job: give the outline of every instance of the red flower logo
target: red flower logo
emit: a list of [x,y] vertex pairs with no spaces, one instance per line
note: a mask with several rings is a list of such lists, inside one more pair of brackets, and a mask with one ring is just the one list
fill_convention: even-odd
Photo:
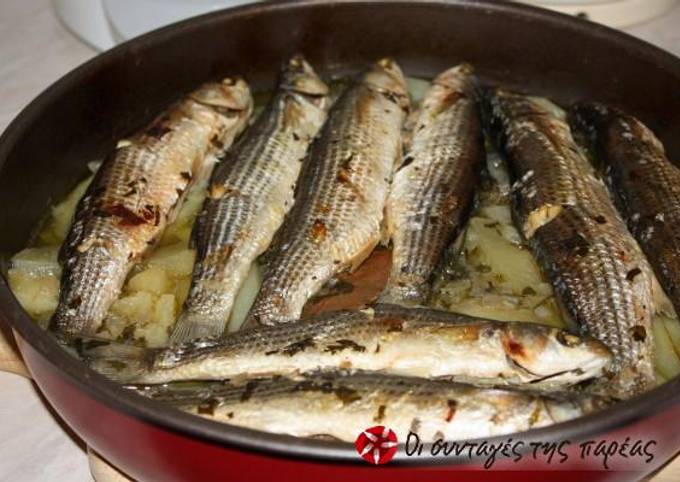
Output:
[[395,432],[388,427],[380,426],[375,426],[366,429],[358,436],[355,442],[355,446],[359,455],[365,460],[371,464],[380,465],[388,463],[394,456],[397,450],[398,441]]

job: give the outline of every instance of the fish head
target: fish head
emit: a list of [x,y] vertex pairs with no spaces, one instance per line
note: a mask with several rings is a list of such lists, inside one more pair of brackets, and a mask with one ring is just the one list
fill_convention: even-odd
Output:
[[571,134],[565,122],[566,118],[566,112],[558,106],[545,98],[529,96],[501,88],[485,88],[480,90],[479,98],[481,106],[481,112],[488,134],[497,146],[505,146],[501,150],[511,149],[518,139],[522,139],[525,132],[539,128],[544,132],[551,132],[551,141],[556,143],[567,142],[571,139]]
[[[648,127],[634,117],[614,107],[597,102],[577,102],[568,110],[568,119],[576,140],[585,147],[590,154],[590,159],[598,169],[603,169],[609,155],[595,155],[601,149],[622,153],[624,155],[634,155],[627,152],[634,143],[632,139],[637,139],[641,146],[647,144],[651,149],[664,153],[664,146]],[[622,139],[631,141],[622,143]]]
[[477,92],[478,84],[477,79],[474,74],[474,68],[469,64],[463,63],[447,70],[438,75],[432,82],[432,87],[425,97],[427,101],[422,102],[422,111],[427,112],[426,117],[432,119],[460,101],[474,102]]
[[472,65],[466,63],[462,63],[447,70],[441,73],[434,79],[432,83],[440,86],[460,92],[463,92],[470,95],[474,94],[475,83],[474,82],[474,69]]
[[602,128],[608,123],[611,116],[611,111],[607,106],[598,102],[580,102],[572,106],[569,111],[570,124],[589,133],[594,135],[596,129]]
[[207,106],[229,111],[244,111],[252,108],[252,96],[248,85],[245,80],[239,77],[227,77],[218,82],[212,82],[204,84],[198,89],[190,94],[190,98],[199,103]]
[[393,99],[404,109],[408,109],[409,105],[409,101],[408,92],[405,79],[402,70],[394,59],[387,57],[379,60],[365,73],[362,80],[364,84]]
[[532,382],[569,381],[575,383],[585,379],[600,376],[610,368],[613,358],[612,354],[605,345],[593,338],[584,336],[579,336],[565,330],[541,325],[518,323],[508,323],[502,333],[501,340],[503,348],[508,358],[519,368],[525,371],[532,378]]
[[485,87],[479,90],[478,96],[481,109],[481,115],[487,132],[495,145],[500,146],[504,145],[508,135],[505,127],[508,123],[508,118],[515,101],[515,95],[511,92],[500,88],[490,87]]
[[484,108],[489,111],[490,115],[502,120],[511,119],[532,119],[542,117],[548,117],[552,114],[558,114],[557,117],[564,117],[565,113],[557,106],[545,98],[535,97],[529,96],[502,88],[488,88],[483,91],[482,98]]
[[287,89],[298,93],[311,96],[324,97],[329,94],[329,88],[316,73],[311,65],[305,59],[302,55],[297,54],[290,57],[284,64],[282,71],[282,80],[281,84]]
[[487,99],[496,116],[500,117],[515,118],[513,119],[547,115],[547,113],[541,104],[535,101],[535,98],[501,88],[487,90]]

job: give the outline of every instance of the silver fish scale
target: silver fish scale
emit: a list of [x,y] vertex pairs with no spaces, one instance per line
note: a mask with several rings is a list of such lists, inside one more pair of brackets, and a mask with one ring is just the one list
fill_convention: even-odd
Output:
[[570,112],[570,122],[582,141],[589,147],[615,199],[631,230],[649,259],[663,287],[669,295],[676,311],[680,312],[680,238],[678,230],[680,225],[680,170],[667,159],[663,145],[647,127],[635,118],[617,109],[602,104],[589,102],[573,106]]
[[292,61],[282,76],[281,86],[258,119],[215,170],[203,208],[196,221],[192,237],[197,253],[189,295],[171,338],[174,344],[192,339],[223,334],[237,293],[255,259],[267,248],[293,202],[294,189],[307,148],[325,120],[328,101],[328,95],[307,96],[286,86],[304,78],[308,84],[313,81],[328,90],[305,61]]
[[405,115],[404,110],[405,88],[402,75],[395,63],[397,90],[388,90],[372,83],[371,75],[383,75],[389,79],[389,73],[378,64],[345,92],[335,104],[319,137],[314,143],[301,175],[295,203],[271,251],[263,282],[246,323],[272,324],[298,318],[306,301],[324,285],[335,273],[357,265],[367,256],[380,239],[380,227],[391,173],[401,148],[400,132]]
[[395,175],[387,205],[387,223],[393,246],[391,274],[381,299],[397,302],[425,304],[429,296],[433,274],[440,262],[446,248],[455,237],[470,210],[481,167],[484,150],[481,128],[474,99],[474,78],[470,66],[464,65],[447,70],[438,77],[424,99],[422,107],[414,117],[411,147],[405,157],[405,164]]
[[[625,262],[616,254],[620,246],[609,241],[608,237],[602,237],[596,227],[583,222],[586,216],[576,214],[562,216],[556,221],[561,223],[560,236],[553,241],[557,243],[563,243],[569,240],[561,236],[565,233],[579,233],[586,239],[595,239],[590,245],[588,254],[575,259],[572,265],[573,269],[559,276],[557,286],[560,291],[565,293],[565,300],[570,294],[574,298],[568,313],[577,313],[578,319],[570,318],[575,326],[581,326],[612,349],[618,357],[632,363],[638,359],[639,355],[636,351],[625,347],[625,341],[630,337],[630,331],[635,325],[639,315],[633,290],[629,289],[628,282],[622,283],[629,271]],[[592,275],[593,272],[612,274],[601,278]],[[537,234],[540,240],[547,238],[542,232]],[[599,320],[595,325],[588,320]],[[537,250],[543,248],[537,244]]]
[[[221,403],[244,402],[243,391],[248,389],[254,397],[265,399],[282,395],[308,391],[319,391],[334,393],[336,389],[342,387],[360,392],[373,391],[382,391],[387,399],[398,399],[404,396],[409,396],[435,403],[446,399],[445,393],[455,393],[459,396],[474,395],[516,395],[518,399],[526,403],[535,397],[541,397],[540,392],[509,387],[501,389],[487,388],[480,388],[463,383],[390,375],[368,372],[350,372],[339,370],[317,372],[289,378],[284,377],[272,378],[254,378],[244,383],[215,382],[191,383],[191,390],[181,391],[182,384],[177,384],[178,389],[173,384],[151,386],[137,385],[128,386],[153,399],[181,405],[189,404],[217,397]],[[605,403],[606,399],[599,397],[582,397],[577,394],[564,392],[546,394],[545,400],[563,400],[578,404],[589,401]]]
[[[146,128],[115,151],[103,164],[77,207],[73,225],[60,252],[60,258],[64,266],[59,304],[51,321],[51,328],[68,335],[92,334],[99,328],[111,304],[117,297],[130,269],[156,242],[169,222],[173,220],[191,183],[209,173],[213,153],[230,144],[244,126],[252,108],[249,90],[244,81],[230,81],[220,84],[207,84],[170,108]],[[207,104],[191,97],[212,94],[211,101],[234,105],[234,109],[223,109],[223,105]]]
[[[410,432],[416,432],[422,442],[432,442],[437,439],[458,440],[497,435],[541,427],[596,411],[612,403],[606,398],[562,393],[549,396],[529,391],[490,389],[455,383],[369,373],[349,374],[338,370],[293,378],[253,379],[241,384],[219,383],[128,387],[149,398],[184,408],[209,418],[236,425],[300,436],[324,435],[351,442],[368,425],[381,423],[392,428],[402,440]],[[268,422],[272,413],[276,413],[276,423]]]
[[[172,368],[180,364],[189,363],[198,360],[210,360],[214,357],[246,350],[260,354],[273,347],[283,347],[290,346],[305,340],[320,336],[326,336],[331,333],[339,338],[360,338],[365,331],[377,330],[375,326],[365,322],[372,320],[369,314],[359,311],[347,311],[323,314],[314,318],[314,323],[281,324],[268,327],[265,332],[258,330],[242,330],[235,334],[220,339],[214,338],[201,339],[159,351],[154,362],[154,369]],[[319,332],[319,326],[323,326],[323,332]]]
[[651,318],[653,309],[651,269],[614,206],[604,184],[595,177],[593,169],[575,143],[564,117],[546,107],[545,102],[499,90],[490,96],[491,128],[500,140],[516,183],[514,189],[513,214],[553,286],[566,318],[605,343],[616,356],[618,375],[611,389],[621,396],[629,396],[645,390],[654,383]]
[[81,354],[95,370],[121,382],[164,383],[183,380],[219,380],[278,374],[282,375],[338,367],[431,378],[442,377],[473,381],[481,385],[516,385],[531,383],[535,387],[552,390],[601,376],[608,371],[613,356],[603,344],[590,337],[579,337],[562,330],[541,325],[490,321],[442,311],[408,308],[397,305],[376,304],[366,310],[329,312],[300,321],[240,331],[225,337],[204,338],[162,349],[133,349],[133,357],[127,345],[99,343],[82,348]]

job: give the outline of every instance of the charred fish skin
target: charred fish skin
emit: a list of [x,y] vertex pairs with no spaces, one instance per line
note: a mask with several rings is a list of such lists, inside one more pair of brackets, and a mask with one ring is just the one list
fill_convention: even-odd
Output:
[[238,332],[221,339],[205,339],[155,351],[130,352],[133,348],[123,347],[122,356],[116,357],[106,345],[95,346],[93,350],[83,350],[82,355],[94,369],[121,382],[163,383],[181,380],[227,379],[244,376],[288,375],[338,367],[428,378],[444,378],[490,385],[530,385],[547,389],[558,389],[601,376],[610,368],[611,352],[599,342],[589,337],[579,337],[559,329],[535,324],[490,321],[436,310],[406,308],[395,305],[380,304],[364,310],[328,312],[302,321]]
[[130,139],[121,143],[102,165],[77,207],[72,227],[60,251],[60,260],[63,266],[62,285],[58,306],[51,320],[51,329],[65,335],[93,334],[100,326],[111,304],[118,296],[127,275],[132,267],[154,244],[177,213],[189,187],[198,179],[208,176],[215,160],[244,128],[252,108],[252,100],[248,86],[243,80],[227,78],[218,83],[207,83],[172,106],[148,126]]
[[610,388],[619,396],[629,397],[650,388],[654,383],[651,319],[653,306],[651,269],[614,206],[604,186],[573,139],[563,112],[547,101],[501,90],[490,90],[485,93],[485,115],[490,133],[508,162],[513,180],[513,216],[554,288],[566,318],[576,327],[589,333],[609,347],[614,352],[616,377]]
[[171,338],[171,343],[179,343],[198,338],[222,335],[237,293],[255,259],[267,248],[293,202],[294,189],[303,159],[310,143],[324,123],[329,102],[328,88],[301,55],[295,55],[285,63],[275,95],[255,122],[214,170],[204,206],[194,225],[192,240],[197,252],[190,291]]
[[410,145],[402,164],[395,174],[387,204],[387,230],[392,242],[392,265],[388,283],[381,297],[382,301],[416,305],[425,303],[430,296],[432,279],[447,247],[455,239],[471,209],[475,187],[478,183],[484,152],[483,136],[475,99],[476,80],[471,65],[464,64],[447,70],[434,79],[432,87],[426,95],[420,108],[409,123],[413,126]]
[[680,312],[680,169],[670,162],[661,143],[651,130],[636,118],[618,109],[598,103],[578,103],[570,109],[570,122],[574,131],[580,134],[579,139],[587,147],[601,171],[630,230],[637,240],[650,262],[664,289],[674,305],[676,312]]
[[319,136],[313,143],[299,180],[295,202],[267,257],[263,283],[246,321],[246,326],[267,325],[298,319],[306,302],[333,276],[342,270],[355,268],[368,256],[380,239],[384,207],[394,166],[401,153],[401,130],[409,104],[404,77],[395,60],[381,59],[355,81],[335,103]]
[[301,377],[285,378],[251,379],[238,383],[223,382],[135,386],[127,387],[144,396],[213,420],[254,429],[303,437],[326,436],[351,443],[364,428],[378,424],[392,428],[403,441],[410,431],[417,433],[422,442],[433,442],[438,439],[461,440],[507,434],[542,427],[597,411],[612,403],[607,398],[577,394],[545,394],[506,389],[481,388],[466,384],[358,372],[351,375],[341,371],[316,373]]

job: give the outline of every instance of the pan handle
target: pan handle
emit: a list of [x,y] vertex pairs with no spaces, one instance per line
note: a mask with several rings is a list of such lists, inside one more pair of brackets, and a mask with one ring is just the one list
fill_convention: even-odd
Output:
[[[0,371],[14,373],[31,379],[31,377],[21,357],[20,353],[16,344],[13,331],[4,322],[0,320]],[[134,482],[120,472],[90,448],[88,446],[88,460],[91,473],[95,482]]]
[[121,472],[107,461],[90,447],[88,446],[87,450],[88,454],[88,459],[90,470],[95,482],[132,482],[134,481]]
[[2,321],[0,321],[0,371],[4,371],[13,373],[29,378],[31,377],[22,359],[16,344],[12,330]]

